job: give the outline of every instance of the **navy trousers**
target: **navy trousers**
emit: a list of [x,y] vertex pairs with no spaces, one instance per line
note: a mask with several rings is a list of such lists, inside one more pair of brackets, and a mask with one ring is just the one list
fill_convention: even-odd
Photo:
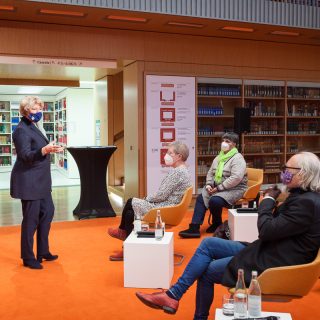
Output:
[[49,243],[48,238],[52,220],[54,213],[54,206],[51,194],[50,192],[45,198],[37,200],[21,200],[22,204],[23,218],[21,228],[21,259],[36,259],[33,251],[34,235],[37,230],[37,256],[45,255],[49,253]]

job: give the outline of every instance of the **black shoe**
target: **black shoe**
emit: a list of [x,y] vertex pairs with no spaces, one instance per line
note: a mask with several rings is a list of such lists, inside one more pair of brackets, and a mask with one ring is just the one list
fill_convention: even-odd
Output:
[[215,231],[221,224],[217,225],[215,224],[210,225],[206,230],[206,233],[214,233]]
[[183,238],[200,238],[200,225],[198,224],[189,224],[189,229],[184,230],[179,232],[179,236]]
[[57,259],[58,259],[58,255],[53,255],[50,253],[43,255],[37,257],[37,261],[41,264],[43,259],[47,261],[53,261]]
[[43,269],[43,267],[40,263],[40,262],[34,259],[23,259],[23,265],[26,267],[28,267],[32,269]]

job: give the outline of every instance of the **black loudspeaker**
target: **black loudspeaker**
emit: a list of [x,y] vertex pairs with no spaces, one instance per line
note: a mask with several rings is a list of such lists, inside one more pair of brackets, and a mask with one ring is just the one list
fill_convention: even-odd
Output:
[[246,132],[250,132],[250,122],[251,112],[250,108],[246,108],[238,107],[234,109],[234,132],[240,134]]

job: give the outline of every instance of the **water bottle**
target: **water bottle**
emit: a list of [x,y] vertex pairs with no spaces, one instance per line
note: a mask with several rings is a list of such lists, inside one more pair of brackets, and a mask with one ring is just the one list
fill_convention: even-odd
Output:
[[236,285],[234,296],[234,317],[237,319],[246,318],[247,316],[247,297],[246,286],[244,280],[244,270],[242,269],[238,269],[238,279]]
[[161,240],[163,238],[164,234],[163,229],[163,225],[161,217],[160,210],[157,210],[157,214],[155,222],[155,239],[157,240]]
[[258,274],[257,271],[252,271],[252,277],[250,285],[248,291],[248,309],[249,317],[260,317],[261,313],[261,291],[259,283],[257,279]]

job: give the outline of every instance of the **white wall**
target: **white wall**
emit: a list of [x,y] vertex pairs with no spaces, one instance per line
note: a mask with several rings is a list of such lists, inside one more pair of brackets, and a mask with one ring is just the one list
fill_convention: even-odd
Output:
[[107,106],[108,102],[107,97],[108,99],[107,90],[107,76],[95,82],[93,91],[94,109],[94,124],[96,127],[98,121],[100,121],[100,143],[98,143],[96,133],[96,128],[94,133],[95,135],[95,145],[106,146],[108,145],[108,111]]
[[[56,96],[56,100],[66,97],[67,109],[67,129],[68,139],[67,143],[68,147],[83,146],[95,146],[94,125],[94,114],[93,93],[93,89],[69,88]],[[68,178],[79,178],[79,174],[77,166],[71,154],[68,151]]]

